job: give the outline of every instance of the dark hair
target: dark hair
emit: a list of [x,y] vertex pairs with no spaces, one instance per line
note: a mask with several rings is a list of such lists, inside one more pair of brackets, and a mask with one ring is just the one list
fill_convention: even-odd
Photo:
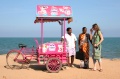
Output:
[[82,30],[86,29],[86,27],[83,27]]
[[69,27],[65,30],[69,31],[71,28]]

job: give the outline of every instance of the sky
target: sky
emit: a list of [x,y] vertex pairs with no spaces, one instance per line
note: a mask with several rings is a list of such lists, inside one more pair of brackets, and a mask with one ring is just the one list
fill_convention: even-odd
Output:
[[[73,22],[72,22],[69,24],[68,25],[66,21],[66,27],[71,27],[73,31],[73,32],[77,37],[82,31],[82,27],[87,27],[87,31],[89,34],[89,31],[93,24],[96,23],[98,24],[102,32],[104,37],[120,37],[120,0],[0,0],[0,37],[40,37],[40,24],[34,24],[34,21],[36,17],[36,6],[39,5],[58,5],[63,6],[61,5],[71,6],[73,15]],[[60,25],[56,22],[57,23],[51,22],[53,23],[44,23],[44,36],[47,37],[60,37],[61,31]]]

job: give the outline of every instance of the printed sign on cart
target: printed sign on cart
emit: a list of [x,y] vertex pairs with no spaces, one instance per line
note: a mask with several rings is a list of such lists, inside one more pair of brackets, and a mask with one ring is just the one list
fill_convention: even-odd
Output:
[[61,17],[66,16],[71,16],[72,14],[71,7],[69,6],[53,6],[41,5],[37,5],[37,16],[63,16]]
[[47,45],[43,44],[42,51],[43,53],[47,52]]
[[63,52],[63,45],[58,45],[58,52]]
[[50,43],[48,47],[49,51],[55,51],[56,49],[56,48],[55,44],[51,43]]

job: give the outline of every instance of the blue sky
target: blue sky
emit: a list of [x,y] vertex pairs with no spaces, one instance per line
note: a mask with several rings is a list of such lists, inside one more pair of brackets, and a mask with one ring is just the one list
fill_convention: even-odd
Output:
[[[82,27],[87,27],[89,33],[89,30],[92,26],[92,24],[97,23],[100,27],[105,38],[106,37],[120,37],[120,0],[1,0],[0,3],[0,37],[40,37],[40,24],[34,24],[34,22],[36,15],[36,5],[40,4],[43,5],[68,5],[72,7],[73,15],[73,22],[65,26],[70,27],[73,29],[73,32],[77,37],[81,31]],[[44,36],[47,37],[60,37],[60,25],[57,23],[45,23],[44,26]]]

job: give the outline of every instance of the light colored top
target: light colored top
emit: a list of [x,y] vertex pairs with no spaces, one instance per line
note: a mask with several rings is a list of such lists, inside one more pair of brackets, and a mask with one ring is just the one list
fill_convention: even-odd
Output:
[[[67,34],[65,34],[66,41],[67,45],[67,47],[72,48],[76,47],[75,46],[75,41],[77,41],[77,40],[76,36],[72,33],[71,35]],[[64,39],[64,36],[61,37]]]
[[[101,57],[101,47],[102,47],[100,43],[98,46],[98,49],[94,48],[93,49],[93,55],[94,59],[100,59]],[[100,31],[96,32],[93,36],[93,44],[98,44],[99,43],[101,39],[100,40],[100,35],[98,35],[102,32]]]
[[97,34],[96,32],[93,36],[93,43],[96,44],[100,41],[100,36],[98,35],[102,32],[100,31],[99,30]]

